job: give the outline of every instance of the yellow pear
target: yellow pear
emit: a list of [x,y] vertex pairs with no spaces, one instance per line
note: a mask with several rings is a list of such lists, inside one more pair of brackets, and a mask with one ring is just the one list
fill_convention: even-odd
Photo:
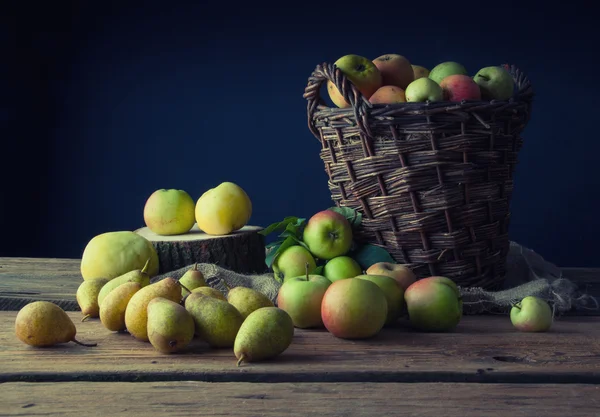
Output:
[[240,286],[229,289],[227,296],[227,301],[235,307],[242,315],[245,319],[249,314],[258,309],[264,307],[273,307],[274,303],[264,294],[254,289],[241,286]]
[[96,345],[95,343],[91,344],[82,343],[75,339],[76,333],[76,328],[73,322],[64,310],[56,304],[48,301],[35,301],[24,306],[17,314],[15,321],[15,332],[18,339],[25,344],[36,347],[46,347],[71,342],[90,347]]
[[84,280],[79,286],[76,292],[76,300],[80,308],[83,315],[82,321],[85,321],[88,317],[97,318],[99,315],[99,311],[98,294],[104,285],[110,281],[105,278],[93,278],[95,279]]
[[151,300],[158,297],[162,297],[177,303],[181,302],[181,287],[176,279],[168,277],[146,286],[139,290],[132,296],[127,305],[125,313],[125,322],[127,331],[138,340],[149,342],[147,330],[147,306]]
[[149,260],[148,260],[142,269],[138,269],[130,271],[122,275],[111,280],[103,286],[98,295],[98,304],[100,305],[105,297],[113,290],[118,287],[122,284],[128,282],[138,282],[143,287],[144,287],[150,284],[150,276],[147,271]]
[[100,320],[104,327],[112,331],[126,331],[125,318],[125,311],[132,296],[143,287],[139,282],[126,282],[116,288],[105,297],[100,306]]
[[153,298],[147,305],[148,319],[148,338],[153,347],[158,351],[164,353],[175,353],[184,350],[192,340],[195,333],[195,324],[193,319],[189,312],[180,304],[161,297]]
[[201,230],[207,234],[212,235],[226,235],[241,228],[246,225],[250,218],[252,213],[252,204],[250,199],[244,190],[239,186],[231,182],[223,182],[214,188],[210,189],[201,195],[196,204],[195,211],[196,222]]
[[197,293],[224,301],[228,301],[227,300],[225,296],[222,292],[215,288],[207,286],[203,287],[198,287],[194,289],[191,290],[192,293]]
[[147,271],[151,278],[159,273],[159,261],[157,252],[151,242],[142,236],[132,231],[117,231],[104,233],[96,236],[89,241],[83,252],[80,266],[81,274],[84,280],[98,277],[112,279],[133,270],[140,269],[148,262]]
[[192,268],[185,272],[183,276],[179,280],[182,287],[182,296],[188,295],[191,292],[188,292],[192,290],[199,287],[203,287],[207,285],[204,276],[201,271],[197,270],[197,262]]

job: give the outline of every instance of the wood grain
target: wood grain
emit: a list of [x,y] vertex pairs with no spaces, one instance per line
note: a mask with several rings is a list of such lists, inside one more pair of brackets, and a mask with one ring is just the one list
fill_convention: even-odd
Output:
[[118,334],[106,330],[97,319],[80,322],[80,313],[68,313],[75,320],[80,341],[98,343],[97,347],[83,347],[72,343],[45,349],[34,348],[23,344],[14,335],[15,312],[0,312],[0,382],[29,381],[158,381],[191,380],[214,382],[483,382],[510,383],[600,383],[600,317],[565,318],[555,323],[551,332],[537,334],[516,332],[506,316],[465,317],[455,332],[444,334],[414,332],[404,326],[386,329],[373,339],[360,341],[338,339],[323,330],[296,330],[292,346],[279,357],[269,361],[246,364],[238,368],[232,349],[212,350],[196,339],[187,352],[175,355],[160,354],[148,343],[140,342],[126,333]]
[[[76,291],[82,280],[79,270],[80,259],[32,258],[0,258],[0,311],[17,311],[29,302],[39,299],[54,301],[66,310],[78,312],[79,308],[75,300]],[[564,268],[565,277],[578,284],[579,288],[600,301],[600,268]],[[600,309],[573,312],[577,315],[600,315]]]
[[98,382],[30,383],[3,383],[0,395],[3,416],[60,415],[77,417],[90,415],[95,410],[106,416],[122,414],[151,416],[178,415],[226,416],[330,416],[415,416],[432,415],[450,417],[538,416],[557,417],[600,417],[600,387],[588,385],[463,384],[430,383],[418,384],[390,383],[385,385],[373,383],[292,383],[271,384],[257,383],[224,383],[216,384],[192,381],[176,382],[114,383]]

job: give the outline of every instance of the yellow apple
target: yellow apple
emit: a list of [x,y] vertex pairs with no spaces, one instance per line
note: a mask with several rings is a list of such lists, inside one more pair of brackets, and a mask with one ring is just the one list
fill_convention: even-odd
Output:
[[246,225],[250,218],[252,213],[252,204],[248,195],[241,187],[234,183],[230,182],[223,182],[216,187],[208,190],[200,196],[196,204],[195,211],[195,216],[199,229],[210,235],[226,235],[240,229]]
[[414,74],[414,79],[425,78],[429,76],[430,71],[426,68],[422,66],[418,65],[412,65],[413,70]]
[[406,102],[405,92],[400,87],[389,85],[387,85],[380,88],[370,97],[369,101],[373,104],[388,104],[401,103]]
[[391,85],[396,86],[404,90],[414,79],[414,74],[412,66],[409,60],[404,56],[397,54],[385,54],[374,59],[373,62],[380,71],[382,78],[382,85]]
[[186,233],[193,227],[195,220],[195,205],[194,201],[186,191],[174,189],[161,189],[152,193],[145,203],[143,214],[145,223],[148,228],[158,235],[174,235]]
[[396,280],[405,291],[412,283],[416,282],[416,277],[412,270],[404,265],[391,263],[392,262],[379,262],[372,265],[365,271],[367,275],[378,275],[387,276]]
[[[338,59],[334,64],[360,92],[368,100],[374,92],[382,86],[382,76],[375,64],[367,58],[353,54],[349,54]],[[350,104],[346,102],[338,88],[331,81],[327,81],[327,90],[330,98],[335,105],[340,108],[350,107]]]

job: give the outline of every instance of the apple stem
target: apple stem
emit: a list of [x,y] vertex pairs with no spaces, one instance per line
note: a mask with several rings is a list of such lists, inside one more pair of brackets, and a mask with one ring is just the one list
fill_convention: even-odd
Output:
[[307,262],[305,264],[306,278],[307,282],[309,279],[309,263]]
[[72,339],[73,342],[79,345],[87,347],[93,347],[97,346],[97,343],[84,343],[79,341],[75,339]]

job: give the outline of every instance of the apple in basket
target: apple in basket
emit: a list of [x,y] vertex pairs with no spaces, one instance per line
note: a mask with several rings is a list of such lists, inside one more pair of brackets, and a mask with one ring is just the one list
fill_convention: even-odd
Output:
[[414,328],[421,331],[440,332],[453,330],[459,323],[462,317],[462,299],[458,288],[454,281],[446,277],[438,276],[432,276],[417,281],[408,287],[404,295],[410,324]]
[[500,100],[507,100],[513,97],[515,85],[514,79],[508,70],[501,66],[491,66],[480,69],[473,78],[480,88],[482,97],[487,100],[495,99]]
[[409,60],[404,56],[397,54],[384,54],[374,59],[373,62],[379,70],[381,74],[383,86],[396,86],[403,90],[415,79],[413,68]]
[[447,61],[441,63],[437,65],[431,70],[429,74],[429,78],[439,84],[443,79],[451,75],[459,74],[466,75],[468,74],[467,70],[462,64],[452,61]]
[[430,72],[428,69],[422,66],[418,65],[412,65],[413,69],[414,76],[414,80],[425,77],[428,77]]
[[390,104],[401,103],[406,102],[406,98],[404,90],[399,87],[390,85],[387,85],[380,88],[370,97],[369,102],[373,104]]
[[453,102],[460,102],[464,100],[481,100],[481,92],[478,84],[469,76],[460,74],[456,74],[445,77],[440,83],[444,95],[444,99]]
[[[368,58],[353,54],[349,54],[338,59],[334,64],[359,91],[367,99],[382,86],[382,77],[380,72],[374,63]],[[330,98],[335,105],[340,108],[350,107],[350,105],[345,99],[333,82],[327,81],[327,90]]]
[[435,102],[443,100],[443,91],[439,84],[429,78],[424,77],[416,80],[409,84],[405,92],[406,101],[409,102],[427,102],[425,101]]

